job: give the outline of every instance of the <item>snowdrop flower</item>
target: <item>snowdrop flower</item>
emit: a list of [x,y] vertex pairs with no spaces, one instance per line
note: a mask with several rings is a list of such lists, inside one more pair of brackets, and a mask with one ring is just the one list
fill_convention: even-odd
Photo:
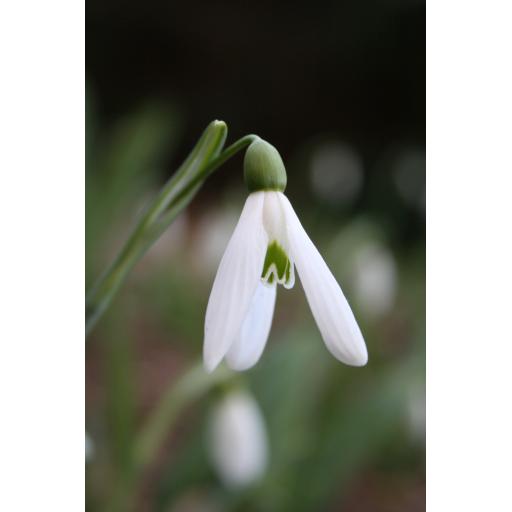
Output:
[[237,390],[227,394],[215,408],[211,419],[210,444],[210,454],[213,465],[225,485],[232,488],[250,485],[262,477],[267,467],[268,450],[267,435],[264,420],[258,405],[251,395],[246,392]]
[[393,255],[385,246],[373,243],[365,245],[358,253],[354,268],[354,289],[357,300],[362,309],[370,316],[375,318],[383,315],[389,312],[393,307],[396,295],[397,277],[396,264]]
[[208,371],[213,371],[225,356],[229,367],[240,371],[252,367],[260,358],[269,334],[275,305],[277,284],[289,289],[294,285],[296,268],[312,312],[328,350],[339,360],[350,365],[361,366],[366,364],[368,357],[364,340],[351,310],[338,284],[318,251],[306,233],[287,197],[283,194],[287,179],[284,165],[277,150],[265,141],[257,139],[249,146],[244,159],[245,180],[250,192],[237,225],[223,256],[216,275],[206,311],[204,349],[203,353],[205,366]]

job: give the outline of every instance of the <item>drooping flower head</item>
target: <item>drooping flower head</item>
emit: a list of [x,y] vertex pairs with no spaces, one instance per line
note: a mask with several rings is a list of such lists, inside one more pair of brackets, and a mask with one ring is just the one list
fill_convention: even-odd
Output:
[[247,391],[235,390],[226,394],[220,401],[213,410],[210,425],[209,448],[210,455],[214,468],[226,486],[232,488],[243,487],[253,484],[263,476],[267,467],[268,459],[268,443],[266,427],[263,415],[255,399]]
[[269,334],[276,300],[277,285],[292,289],[295,281],[295,268],[299,276],[312,312],[328,350],[339,360],[352,366],[364,366],[368,358],[366,346],[360,330],[340,287],[318,251],[306,233],[284,192],[287,180],[285,168],[278,151],[262,139],[257,139],[249,146],[244,159],[245,180],[250,192],[237,225],[220,263],[208,303],[205,322],[204,361],[207,371],[213,371],[224,357],[233,370],[244,370],[253,366],[260,358]]

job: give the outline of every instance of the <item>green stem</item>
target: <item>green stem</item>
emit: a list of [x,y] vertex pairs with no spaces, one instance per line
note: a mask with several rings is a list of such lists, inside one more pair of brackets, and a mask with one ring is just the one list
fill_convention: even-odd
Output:
[[178,381],[171,384],[149,417],[136,439],[134,447],[133,459],[136,471],[141,471],[152,461],[171,431],[173,425],[180,413],[187,405],[201,397],[215,386],[221,384],[234,377],[234,373],[226,367],[222,366],[212,373],[206,373],[202,363],[198,363],[185,373]]
[[180,414],[189,404],[205,395],[217,385],[221,385],[235,378],[235,374],[226,367],[220,367],[213,373],[206,373],[201,363],[197,363],[176,381],[171,382],[159,402],[154,408],[135,440],[132,457],[133,464],[130,473],[116,483],[110,496],[108,505],[105,509],[113,512],[135,510],[137,493],[140,488],[140,483],[146,469],[155,458],[167,438]]
[[152,234],[151,238],[157,239],[160,235],[172,222],[181,211],[186,208],[197,192],[204,181],[218,168],[238,152],[253,142],[258,136],[251,134],[240,139],[227,148],[218,156],[211,161],[196,178],[193,179],[181,193],[176,196],[176,200],[168,208],[155,224],[155,230]]
[[124,246],[112,264],[87,294],[86,299],[86,337],[108,307],[130,271],[144,254],[191,201],[207,177],[236,153],[250,144],[257,136],[248,134],[221,152],[227,133],[226,125],[220,121],[214,121],[208,127],[188,157],[175,174],[164,186],[156,198],[149,206]]

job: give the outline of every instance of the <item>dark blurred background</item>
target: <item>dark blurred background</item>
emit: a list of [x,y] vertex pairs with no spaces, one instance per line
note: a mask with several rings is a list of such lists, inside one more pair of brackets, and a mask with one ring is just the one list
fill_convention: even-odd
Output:
[[288,169],[288,197],[343,288],[362,327],[371,357],[367,368],[344,367],[327,354],[298,282],[291,293],[280,288],[270,341],[260,363],[238,382],[257,400],[267,424],[270,451],[264,478],[248,488],[232,490],[223,484],[210,459],[206,441],[210,415],[222,390],[214,387],[181,407],[154,459],[135,478],[133,465],[138,433],[185,373],[200,360],[205,307],[216,269],[245,199],[241,153],[217,170],[188,208],[140,263],[86,345],[87,510],[224,511],[416,511],[425,509],[424,457],[425,133],[425,4],[417,0],[310,2],[149,2],[88,0],[86,6],[86,282],[88,287],[118,251],[144,205],[184,159],[210,120],[223,119],[229,127],[228,144],[248,133],[256,133],[278,148]]

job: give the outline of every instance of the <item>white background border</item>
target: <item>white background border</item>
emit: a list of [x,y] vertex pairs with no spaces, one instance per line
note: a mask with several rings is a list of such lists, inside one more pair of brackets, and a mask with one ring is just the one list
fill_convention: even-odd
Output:
[[511,475],[512,331],[511,269],[512,197],[512,39],[511,35],[512,3],[504,1],[477,2],[471,1],[428,1],[427,6],[427,511],[512,511]]
[[0,511],[76,511],[84,508],[84,149],[84,2],[71,0],[46,1],[0,2],[0,276],[1,315],[0,328],[0,476]]

